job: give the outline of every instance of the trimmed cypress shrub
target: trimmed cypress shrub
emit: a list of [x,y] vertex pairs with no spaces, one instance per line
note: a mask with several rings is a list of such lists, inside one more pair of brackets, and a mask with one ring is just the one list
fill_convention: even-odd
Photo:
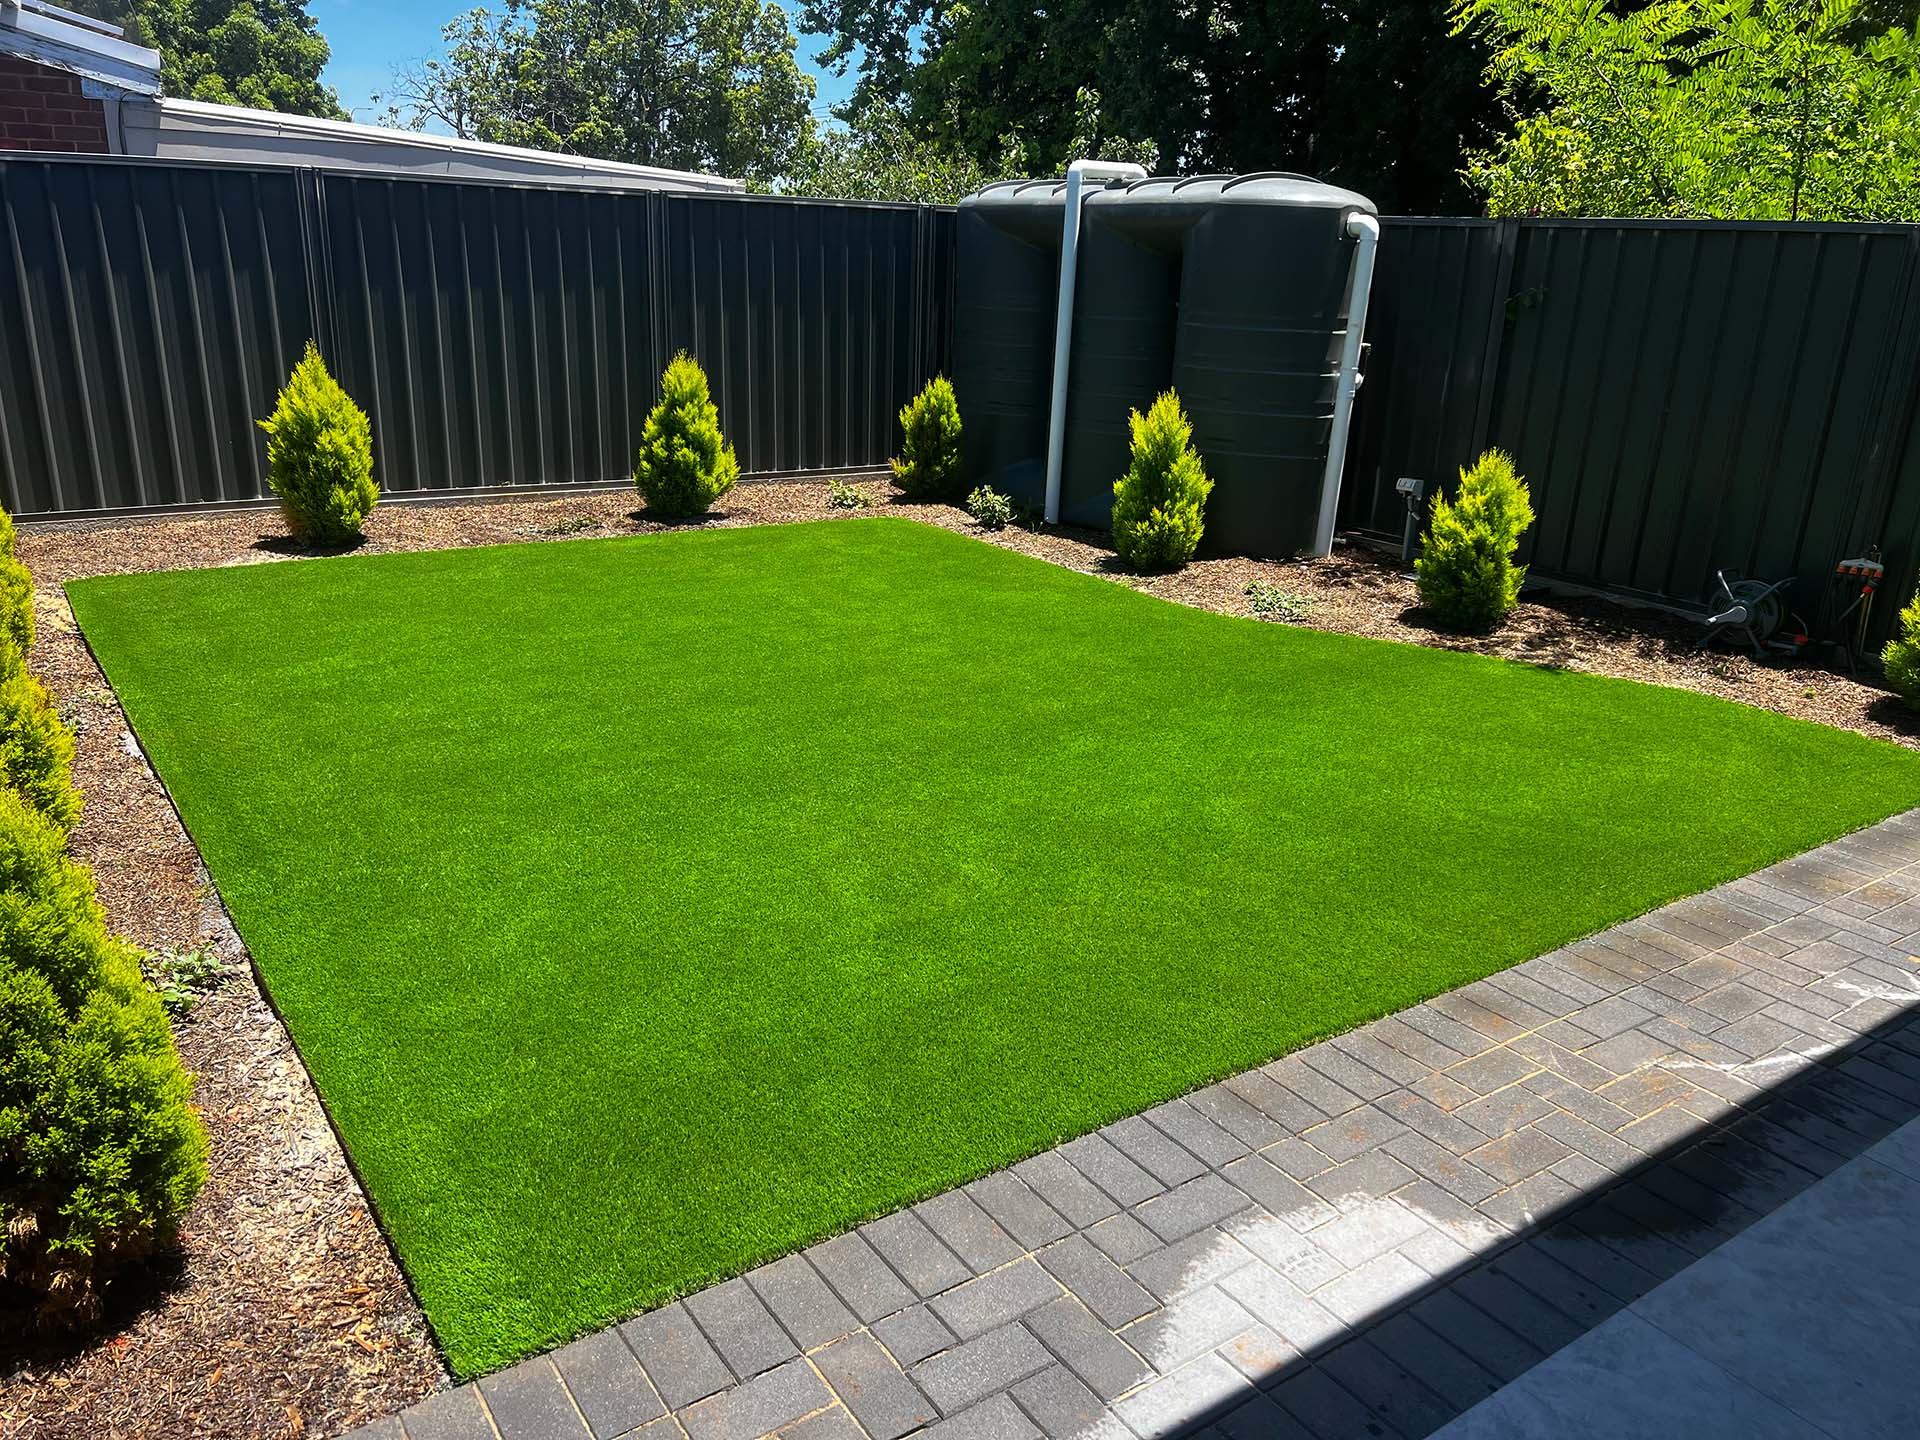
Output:
[[956,500],[963,485],[961,447],[962,425],[955,392],[945,376],[936,376],[900,410],[898,418],[903,432],[902,454],[890,462],[898,488],[910,498],[926,500]]
[[704,369],[685,351],[676,354],[661,377],[661,398],[645,422],[634,479],[647,508],[664,516],[685,517],[705,513],[717,499],[735,487],[740,472],[733,448],[725,442]]
[[1450,504],[1443,493],[1434,496],[1428,529],[1415,565],[1420,603],[1443,625],[1457,630],[1486,631],[1505,619],[1515,606],[1527,567],[1512,564],[1521,538],[1534,519],[1527,487],[1507,453],[1494,448],[1481,456],[1471,468],[1462,468],[1457,496]]
[[314,343],[309,341],[270,417],[256,422],[268,436],[268,485],[279,500],[288,531],[303,542],[327,545],[340,544],[355,538],[380,495],[372,476],[373,458],[369,419],[328,371]]
[[33,578],[25,565],[9,556],[0,560],[0,680],[21,673],[35,636]]
[[0,556],[10,559],[14,557],[16,529],[12,516],[4,507],[0,507]]
[[1205,504],[1213,486],[1192,443],[1192,427],[1173,389],[1158,396],[1144,416],[1138,409],[1131,412],[1132,453],[1128,472],[1115,483],[1112,530],[1116,551],[1130,567],[1143,571],[1177,570],[1191,559],[1203,534]]
[[160,1000],[143,982],[134,949],[108,933],[88,872],[65,855],[65,835],[11,791],[0,791],[0,1277],[26,1291],[30,1308],[47,1324],[73,1324],[97,1316],[103,1288],[118,1270],[168,1238],[206,1176],[207,1137],[189,1103],[192,1082],[180,1062]]
[[1897,631],[1880,654],[1888,686],[1913,706],[1920,709],[1920,593],[1916,595],[1899,613]]
[[23,670],[0,683],[0,780],[64,835],[69,835],[80,814],[83,799],[72,783],[71,769],[75,751],[73,733],[59,716],[50,696],[40,682]]

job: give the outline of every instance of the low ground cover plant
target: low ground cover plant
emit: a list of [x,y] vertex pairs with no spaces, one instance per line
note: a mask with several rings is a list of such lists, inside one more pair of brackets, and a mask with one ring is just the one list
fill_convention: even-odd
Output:
[[903,434],[902,453],[891,462],[896,485],[909,498],[920,500],[953,500],[963,483],[961,446],[962,422],[955,393],[946,376],[936,376],[898,414]]
[[866,491],[846,481],[836,478],[829,482],[828,504],[830,508],[841,509],[859,509],[868,508],[871,504],[871,499]]
[[369,418],[329,373],[315,344],[309,341],[270,417],[257,422],[268,437],[268,486],[279,500],[287,528],[297,539],[311,544],[340,545],[357,537],[380,494],[373,477],[373,454]]
[[1315,603],[1313,597],[1287,591],[1267,581],[1255,580],[1248,583],[1245,590],[1251,612],[1258,617],[1295,624],[1307,618]]
[[1920,593],[1899,612],[1896,631],[1883,649],[1881,657],[1885,678],[1889,686],[1912,706],[1920,709]]
[[[12,670],[0,684],[0,1016],[0,1308],[56,1325],[82,1323],[98,1314],[103,1290],[118,1272],[167,1238],[205,1177],[206,1138],[189,1102],[191,1083],[179,1060],[160,1000],[142,979],[138,950],[109,934],[89,873],[67,855],[67,838],[81,805],[69,778],[74,741],[39,683],[9,654]],[[31,585],[23,593],[0,588],[1,630],[31,633]]]
[[1213,487],[1192,442],[1192,427],[1173,389],[1157,397],[1145,415],[1135,409],[1130,417],[1132,451],[1128,472],[1115,484],[1112,529],[1116,551],[1130,567],[1144,572],[1177,569],[1190,561],[1204,533],[1204,507]]
[[975,487],[966,499],[966,509],[970,516],[984,529],[992,531],[1005,528],[1016,517],[1012,499],[986,486]]
[[[1512,964],[1920,802],[1920,754],[1695,693],[1202,612],[907,519],[879,518],[102,578],[69,585],[75,612],[198,842],[459,1373],[484,1372],[1287,1050]],[[899,741],[851,748],[878,715]]]
[[676,354],[662,375],[661,398],[646,420],[633,481],[647,508],[664,516],[683,518],[706,513],[718,499],[733,489],[739,478],[739,467],[733,447],[725,441],[705,370],[685,351]]
[[1415,567],[1420,604],[1447,628],[1481,632],[1495,627],[1513,611],[1527,568],[1513,563],[1522,536],[1535,519],[1527,486],[1504,451],[1486,451],[1471,467],[1462,468],[1456,497],[1450,502],[1443,492],[1434,495],[1428,526]]

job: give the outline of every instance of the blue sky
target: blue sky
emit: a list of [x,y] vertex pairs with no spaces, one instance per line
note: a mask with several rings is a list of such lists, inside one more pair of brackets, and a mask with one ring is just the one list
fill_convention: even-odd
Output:
[[[395,65],[439,54],[441,26],[476,3],[457,0],[311,0],[310,10],[331,47],[332,57],[323,78],[337,88],[341,102],[358,121],[376,119],[369,96],[386,89]],[[799,50],[802,65],[815,77],[819,90],[816,106],[823,115],[826,107],[845,98],[852,85],[852,75],[839,79],[817,69],[808,58],[822,46],[821,40],[802,35]]]

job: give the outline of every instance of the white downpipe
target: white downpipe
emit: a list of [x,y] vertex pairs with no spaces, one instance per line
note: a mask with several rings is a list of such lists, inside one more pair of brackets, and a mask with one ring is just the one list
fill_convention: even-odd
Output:
[[1331,553],[1354,395],[1359,383],[1358,369],[1380,228],[1374,216],[1357,211],[1348,218],[1346,232],[1357,240],[1347,288],[1347,325],[1339,365],[1334,408],[1312,555],[1323,558]]
[[1084,180],[1146,179],[1147,171],[1138,164],[1081,160],[1073,162],[1067,171],[1055,340],[1044,509],[1046,522],[1057,523],[1059,516],[1069,364]]

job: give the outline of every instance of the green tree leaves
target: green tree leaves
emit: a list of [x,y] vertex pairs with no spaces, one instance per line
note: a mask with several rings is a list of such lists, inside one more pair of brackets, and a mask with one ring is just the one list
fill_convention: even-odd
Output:
[[767,183],[793,170],[812,142],[813,81],[798,68],[795,40],[781,6],[762,0],[508,0],[503,14],[476,9],[446,25],[447,54],[398,77],[394,96],[415,126],[437,120],[461,137],[619,161],[712,172]]
[[1920,55],[1908,30],[1895,28],[1876,35],[1868,0],[1661,0],[1637,9],[1568,0],[1456,0],[1456,29],[1483,35],[1493,48],[1488,74],[1516,117],[1511,135],[1470,157],[1469,178],[1492,213],[1809,220],[1906,219],[1920,213]]
[[135,0],[129,34],[161,50],[163,92],[175,97],[327,118],[347,118],[332,87],[323,85],[319,77],[331,54],[303,0]]

